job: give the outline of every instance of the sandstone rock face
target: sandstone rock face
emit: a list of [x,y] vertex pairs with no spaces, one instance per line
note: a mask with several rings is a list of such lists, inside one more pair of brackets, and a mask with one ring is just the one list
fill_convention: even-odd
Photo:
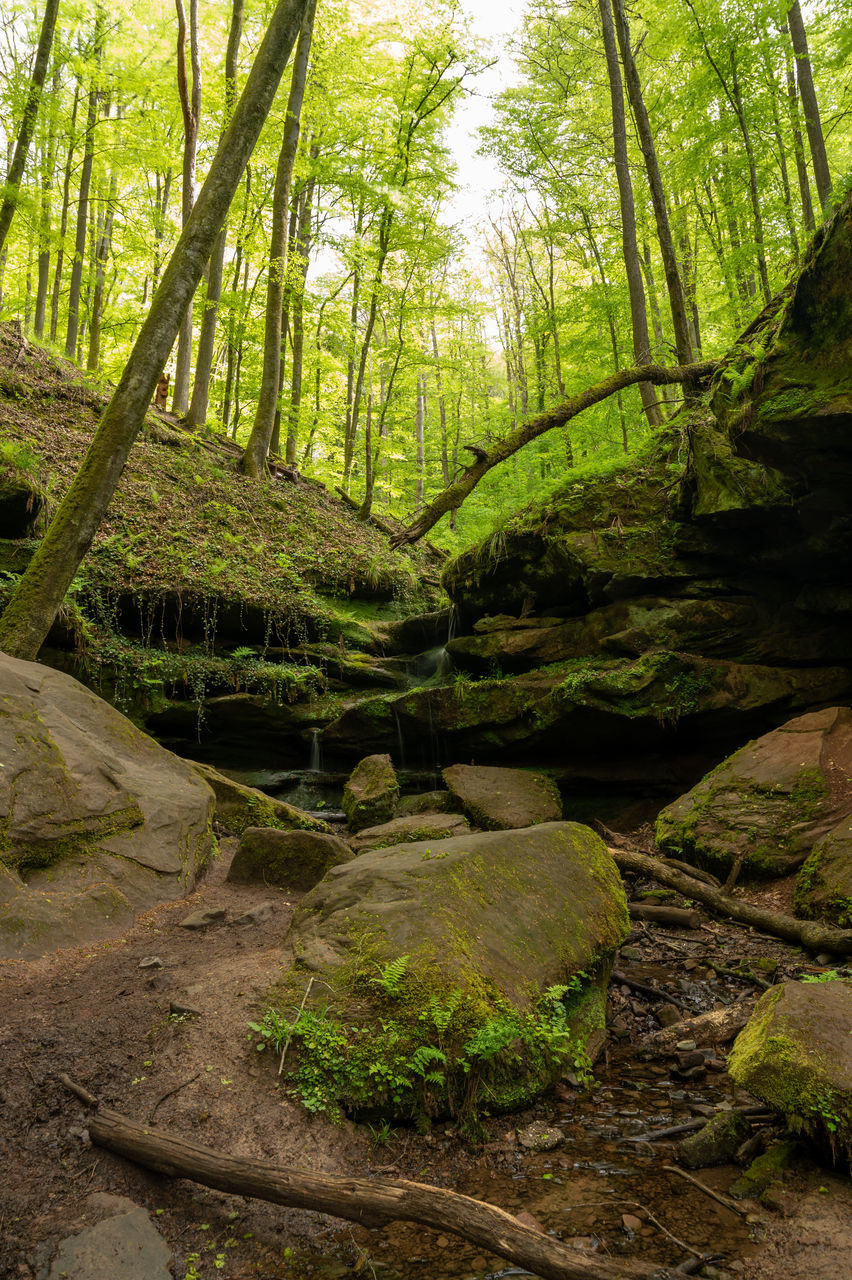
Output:
[[191,767],[155,743],[99,697],[72,678],[35,663],[22,662],[2,655],[0,661],[0,850],[0,956],[30,956],[106,934],[154,903],[178,898],[191,890],[211,851],[212,792]]
[[419,814],[398,817],[384,824],[362,830],[350,840],[351,848],[359,854],[369,849],[381,849],[404,843],[437,840],[465,834],[469,829],[469,824],[463,815],[455,813],[436,813],[424,812]]
[[455,765],[443,770],[443,777],[449,791],[476,825],[488,830],[502,830],[535,826],[539,823],[558,821],[562,816],[562,802],[555,783],[543,775],[522,770],[477,766]]
[[733,1079],[746,1090],[783,1114],[793,1132],[802,1132],[829,1149],[836,1158],[852,1162],[852,982],[839,980],[821,983],[787,982],[769,990],[761,997],[745,1029],[740,1033],[728,1058],[728,1069]]
[[347,844],[335,836],[315,832],[248,827],[243,831],[238,849],[232,861],[227,878],[238,883],[257,882],[282,885],[297,890],[308,890],[318,883],[331,867],[351,860],[354,855]]
[[816,844],[797,876],[794,897],[794,914],[807,919],[822,919],[841,928],[852,928],[852,818],[846,818]]
[[[347,1075],[327,1080],[325,1098],[350,1110],[411,1117],[421,1105],[427,1114],[456,1113],[464,1098],[496,1110],[514,1107],[544,1091],[603,1021],[606,985],[613,954],[629,929],[623,885],[601,839],[585,826],[559,822],[506,832],[487,832],[366,852],[344,865],[332,868],[298,907],[285,943],[295,963],[284,979],[284,1002],[304,993],[310,973],[326,1001],[330,989],[339,1026],[323,1028],[347,1045]],[[373,1064],[358,1075],[357,1063]]]
[[331,829],[323,820],[313,818],[302,810],[271,797],[259,790],[235,781],[208,765],[193,761],[187,763],[213,790],[215,797],[215,818],[222,826],[238,835],[249,827],[267,827],[288,830],[306,830],[330,834]]
[[365,828],[378,825],[388,821],[393,817],[399,796],[399,784],[389,754],[378,754],[362,759],[353,771],[344,788],[342,805],[350,832],[355,833]]
[[[837,707],[801,716],[739,750],[660,814],[657,825],[657,842],[663,850],[723,874],[738,861],[746,874],[761,876],[783,875],[801,865],[814,845],[852,813],[852,710]],[[838,839],[834,844],[835,856],[842,860],[845,846]]]

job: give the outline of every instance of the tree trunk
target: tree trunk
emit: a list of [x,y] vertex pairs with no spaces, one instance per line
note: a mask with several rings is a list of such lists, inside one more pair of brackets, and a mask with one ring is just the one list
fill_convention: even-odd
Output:
[[58,106],[60,79],[60,67],[54,64],[50,118],[47,142],[43,154],[42,177],[39,210],[39,235],[38,280],[34,324],[36,337],[43,338],[46,317],[50,270],[51,244],[52,197],[57,144]]
[[416,419],[416,502],[418,506],[422,503],[424,495],[425,451],[425,417],[426,413],[425,384],[424,375],[420,373],[417,380]]
[[44,14],[27,98],[12,157],[5,180],[3,201],[0,207],[0,252],[2,252],[14,214],[21,180],[23,176],[28,152],[34,130],[52,46],[59,4],[59,0],[46,0]]
[[650,365],[618,371],[557,406],[511,430],[503,439],[490,444],[486,456],[477,460],[464,471],[463,475],[440,493],[409,526],[393,539],[396,546],[417,542],[447,512],[459,507],[480,481],[491,469],[511,457],[527,444],[556,427],[562,427],[581,412],[632,385],[646,381],[652,386],[679,383],[696,386],[706,381],[719,366],[719,361],[708,361],[688,366],[665,367]]
[[[221,294],[227,234],[227,221],[219,233],[209,263],[193,385],[192,397],[187,415],[187,424],[191,427],[203,425],[207,418],[219,303]],[[225,61],[224,122],[226,128],[230,120],[236,96],[237,61],[243,21],[244,0],[233,0],[231,20]]]
[[105,283],[105,270],[111,247],[117,192],[117,179],[114,173],[111,178],[106,213],[94,253],[95,283],[90,311],[89,344],[87,367],[88,372],[97,372],[100,359],[100,342]]
[[806,32],[801,12],[799,0],[795,0],[788,9],[787,20],[795,55],[798,83],[805,119],[819,201],[825,211],[831,188],[831,181],[817,99],[813,79]]
[[798,105],[798,94],[792,60],[786,48],[786,74],[788,111],[793,140],[798,183],[804,224],[807,231],[811,233],[815,230],[815,222],[799,116]]
[[79,79],[76,84],[69,130],[69,140],[63,179],[63,194],[60,221],[59,239],[54,276],[51,304],[50,339],[55,343],[57,335],[59,307],[64,258],[64,243],[67,230],[68,211],[70,202],[70,185],[76,139],[76,121],[80,98],[80,84]]
[[83,557],[90,546],[121,475],[173,343],[184,311],[198,284],[241,177],[268,114],[303,17],[305,0],[278,0],[228,131],[219,147],[189,221],[179,239],[121,377],[84,460],[0,620],[0,649],[16,657],[34,660]]
[[104,12],[99,6],[96,11],[96,23],[94,41],[95,62],[88,98],[84,151],[78,195],[75,247],[70,286],[65,348],[65,356],[73,361],[76,357],[79,328],[79,314],[83,267],[86,245],[89,194],[94,156],[94,135],[98,111],[98,87],[99,67],[103,41]]
[[[634,200],[628,160],[626,125],[623,94],[610,0],[599,0],[603,40],[610,86],[614,155],[621,211],[623,251],[630,299],[634,355],[636,366],[648,365],[651,359],[650,344],[643,283],[637,243]],[[640,383],[639,390],[646,417],[651,427],[660,425],[662,420],[654,388],[650,384]]]
[[[189,25],[191,76],[191,90],[187,82],[186,65],[186,46],[187,24],[183,0],[175,0],[178,22],[177,57],[177,83],[184,125],[184,143],[182,167],[182,227],[186,226],[195,201],[195,184],[196,158],[200,116],[201,86],[201,70],[198,33],[198,0],[190,0]],[[172,411],[177,416],[184,416],[188,411],[193,333],[193,308],[191,297],[180,324],[173,386]]]
[[[298,260],[292,283],[291,303],[292,359],[290,398],[286,447],[286,461],[292,465],[297,463],[297,443],[302,393],[304,346],[304,292],[310,257],[311,241],[311,227],[315,181],[311,178],[302,194],[297,244]],[[311,153],[314,160],[318,153],[318,148],[312,146]]]
[[243,467],[247,474],[257,478],[264,474],[269,450],[278,398],[281,354],[282,310],[290,186],[299,140],[302,101],[306,85],[315,5],[313,0],[308,0],[295,56],[282,143],[277,166],[272,211],[272,228],[269,259],[262,377],[255,419],[243,458]]
[[[166,1176],[187,1178],[218,1190],[293,1207],[314,1210],[373,1228],[398,1220],[408,1220],[439,1231],[448,1231],[550,1280],[673,1280],[673,1270],[635,1260],[625,1265],[581,1253],[543,1232],[526,1226],[504,1210],[475,1199],[429,1185],[400,1180],[396,1182],[322,1174],[224,1154],[151,1127],[138,1124],[105,1107],[100,1107],[85,1121],[93,1143]],[[64,1075],[61,1082],[91,1106],[98,1101]]]
[[679,364],[689,364],[694,359],[686,308],[685,290],[680,276],[661,177],[648,114],[643,97],[640,80],[631,48],[629,27],[625,13],[623,0],[612,0],[615,27],[630,101],[648,178],[672,316],[677,356]]

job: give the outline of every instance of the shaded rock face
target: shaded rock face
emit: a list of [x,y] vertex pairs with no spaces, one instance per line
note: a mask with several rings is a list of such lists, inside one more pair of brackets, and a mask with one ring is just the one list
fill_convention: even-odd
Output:
[[852,196],[816,240],[797,279],[740,339],[714,380],[710,404],[692,409],[655,440],[644,458],[596,477],[574,476],[543,506],[529,508],[507,523],[499,537],[462,553],[444,571],[444,585],[455,606],[458,634],[446,645],[457,669],[474,677],[469,683],[378,699],[346,712],[326,732],[328,745],[344,752],[394,749],[397,738],[440,763],[469,754],[495,763],[503,751],[521,746],[530,762],[546,761],[555,749],[576,778],[610,782],[631,768],[637,749],[675,767],[685,751],[697,752],[706,763],[801,712],[852,698],[852,599],[847,570],[852,550],[852,325]]
[[363,829],[349,841],[356,854],[371,849],[381,849],[404,843],[438,840],[464,834],[470,829],[467,820],[463,815],[455,813],[431,813],[427,811],[417,814],[400,816],[385,824]]
[[0,956],[28,956],[103,935],[155,903],[175,899],[190,891],[212,848],[213,794],[190,766],[162,748],[101,699],[72,678],[36,664],[0,656],[0,877]]
[[[659,815],[656,834],[661,850],[724,874],[737,864],[748,874],[760,876],[783,875],[801,865],[813,847],[852,813],[852,712],[847,708],[833,708],[800,716],[738,751]],[[835,841],[835,858],[843,859],[843,848]]]
[[797,876],[794,894],[794,913],[807,919],[823,919],[841,928],[852,928],[852,818],[846,818],[816,844]]
[[227,879],[239,883],[257,882],[280,885],[297,890],[309,890],[317,884],[331,867],[351,860],[354,855],[346,843],[335,836],[308,831],[248,827],[243,831],[238,849],[229,868]]
[[750,1093],[782,1113],[792,1131],[804,1133],[830,1151],[836,1159],[852,1164],[852,983],[848,980],[819,983],[785,982],[762,995],[745,1029],[739,1035],[728,1058],[728,1069],[733,1079]]
[[287,830],[301,830],[331,834],[331,828],[322,819],[316,819],[300,809],[269,796],[257,789],[235,781],[209,765],[193,761],[186,764],[212,788],[215,798],[215,816],[218,823],[234,834],[239,835],[250,827],[266,827]]
[[480,766],[453,765],[443,771],[443,778],[451,795],[455,797],[464,811],[476,825],[488,830],[502,830],[534,826],[539,823],[558,821],[562,816],[562,802],[556,785],[543,775],[516,769],[508,769]]
[[[372,1106],[383,1114],[409,1117],[421,1106],[427,1114],[456,1113],[480,1095],[492,1111],[521,1105],[542,1091],[566,1065],[566,1056],[603,1024],[606,985],[614,952],[629,930],[623,885],[602,841],[588,827],[559,822],[508,832],[488,832],[370,851],[331,871],[300,903],[285,942],[295,965],[284,977],[284,1000],[305,990],[308,972],[324,992],[335,991],[334,1008],[347,1011],[337,1034],[347,1046],[348,1082],[328,1082],[335,1103],[355,1111]],[[442,1046],[429,1081],[423,1068],[437,1044]],[[360,1084],[355,1067],[362,1057],[374,1065]]]
[[347,781],[343,791],[342,805],[350,832],[354,832],[389,821],[393,816],[399,796],[399,784],[390,756],[386,754],[377,754],[361,760]]

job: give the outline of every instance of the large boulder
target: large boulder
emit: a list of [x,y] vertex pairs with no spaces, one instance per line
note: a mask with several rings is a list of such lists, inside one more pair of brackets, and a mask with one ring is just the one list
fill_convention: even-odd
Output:
[[450,794],[458,800],[460,806],[476,825],[488,830],[502,830],[534,826],[540,823],[558,821],[562,816],[562,803],[556,783],[543,775],[523,770],[481,766],[454,765],[443,770],[443,777]]
[[300,830],[331,833],[331,828],[323,820],[314,818],[303,810],[271,797],[257,789],[235,781],[209,765],[197,762],[187,762],[212,789],[215,796],[215,818],[220,825],[237,836],[250,827],[267,827],[288,830]]
[[309,1011],[293,1032],[300,1049],[294,1085],[308,1107],[422,1119],[448,1113],[470,1119],[479,1109],[506,1110],[535,1098],[565,1069],[582,1069],[584,1044],[603,1024],[607,982],[613,954],[629,930],[623,885],[602,840],[587,828],[571,823],[548,823],[507,833],[489,832],[369,851],[332,870],[301,902],[285,942],[294,965],[272,992],[276,1008],[298,1007],[310,984]]
[[803,1133],[831,1152],[835,1159],[852,1160],[852,982],[837,980],[812,983],[787,982],[771,989],[760,998],[745,1029],[739,1035],[728,1058],[728,1071],[737,1084],[782,1114],[793,1133]]
[[115,709],[71,677],[42,666],[0,655],[0,888],[0,956],[34,956],[61,945],[85,942],[120,927],[145,908],[190,892],[212,849],[213,794],[192,768],[139,731]]
[[461,835],[469,830],[467,819],[459,813],[438,813],[425,812],[418,814],[398,817],[385,824],[363,829],[349,841],[352,848],[357,854],[369,849],[381,849],[404,843],[436,840]]
[[657,824],[657,842],[662,850],[723,874],[738,862],[747,874],[758,876],[781,876],[801,865],[814,845],[852,812],[852,710],[836,707],[800,716],[742,748],[700,781],[695,787],[661,812]]
[[353,833],[388,821],[393,817],[399,796],[399,783],[389,754],[376,754],[362,759],[352,772],[344,787],[342,805],[349,829]]
[[852,928],[852,818],[845,818],[830,832],[816,844],[797,875],[794,896],[794,913],[807,919],[821,919],[845,929]]
[[227,880],[239,883],[256,882],[286,886],[296,890],[309,890],[322,878],[330,867],[351,860],[354,855],[349,846],[336,836],[311,831],[283,830],[267,827],[260,828],[248,827],[244,831],[228,872]]

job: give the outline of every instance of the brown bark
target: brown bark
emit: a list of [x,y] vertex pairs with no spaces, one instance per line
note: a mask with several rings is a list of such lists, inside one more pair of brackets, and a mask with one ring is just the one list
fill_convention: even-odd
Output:
[[660,924],[691,929],[697,929],[703,920],[697,911],[681,908],[630,902],[629,907],[630,918]]
[[0,648],[12,656],[34,660],[85,553],[90,546],[120,478],[179,327],[180,320],[196,288],[247,163],[265,121],[301,22],[305,0],[278,0],[230,126],[219,147],[189,221],[179,239],[119,381],[80,468],[0,619]]
[[441,492],[406,529],[395,537],[394,545],[410,544],[419,540],[445,514],[459,507],[487,472],[513,455],[526,444],[557,427],[561,427],[584,410],[635,383],[647,382],[651,386],[679,383],[689,385],[698,384],[711,376],[718,366],[719,361],[706,361],[698,364],[668,368],[652,365],[618,371],[550,410],[529,420],[510,431],[503,439],[489,444],[486,456],[478,459],[455,481]]
[[852,929],[842,930],[818,921],[799,920],[786,914],[756,906],[672,868],[660,859],[632,851],[610,848],[610,852],[620,871],[637,872],[669,887],[705,905],[720,914],[816,952],[827,951],[839,954],[852,954]]
[[79,329],[79,313],[84,259],[86,248],[89,196],[94,157],[94,134],[98,113],[98,78],[103,39],[103,11],[99,6],[96,11],[96,23],[94,39],[95,61],[89,90],[83,160],[78,193],[75,245],[70,284],[65,349],[65,356],[72,361],[76,358]]
[[795,56],[798,83],[805,119],[819,201],[824,210],[831,190],[831,180],[817,99],[813,79],[806,32],[801,12],[799,0],[795,0],[788,9],[787,19]]
[[[182,169],[182,226],[186,227],[195,199],[196,158],[200,118],[201,88],[201,70],[198,33],[198,0],[190,0],[189,31],[190,41],[191,91],[186,76],[186,46],[187,24],[183,0],[175,0],[178,22],[177,59],[177,83],[184,125],[184,143]],[[172,412],[178,415],[186,414],[188,408],[193,330],[193,307],[190,299],[180,325],[173,387]]]
[[[548,1280],[664,1280],[674,1274],[672,1270],[637,1261],[628,1264],[589,1257],[542,1232],[526,1227],[504,1210],[472,1198],[424,1184],[402,1180],[393,1182],[315,1173],[224,1154],[176,1136],[134,1122],[103,1106],[87,1122],[92,1143],[164,1175],[185,1178],[228,1193],[250,1196],[278,1204],[321,1212],[374,1228],[396,1220],[405,1220],[442,1231],[449,1231]],[[84,1101],[92,1098],[64,1075],[61,1082]]]

